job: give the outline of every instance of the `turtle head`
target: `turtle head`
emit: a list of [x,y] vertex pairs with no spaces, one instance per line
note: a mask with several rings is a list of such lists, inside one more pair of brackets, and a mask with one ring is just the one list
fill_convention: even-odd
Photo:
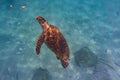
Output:
[[39,16],[37,16],[36,19],[36,21],[37,19],[40,24],[44,24],[45,21],[46,23],[46,21],[43,17]]
[[49,27],[49,25],[46,20],[42,17],[41,16],[37,16],[36,19],[37,21],[38,19],[39,25],[40,23],[44,31]]

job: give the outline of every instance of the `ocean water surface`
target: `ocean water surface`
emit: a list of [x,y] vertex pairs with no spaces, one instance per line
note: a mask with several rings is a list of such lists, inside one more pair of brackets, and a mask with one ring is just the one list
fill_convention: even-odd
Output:
[[[0,80],[119,80],[120,78],[120,0],[63,0],[0,0]],[[43,44],[41,48],[41,52],[39,56],[36,55],[35,48],[35,44],[37,40],[39,35],[42,33],[42,29],[38,22],[34,19],[39,15],[45,18],[49,23],[58,27],[63,34],[67,41],[70,49],[70,60],[69,65],[65,70],[61,65],[60,61],[56,57],[52,51],[44,44]]]

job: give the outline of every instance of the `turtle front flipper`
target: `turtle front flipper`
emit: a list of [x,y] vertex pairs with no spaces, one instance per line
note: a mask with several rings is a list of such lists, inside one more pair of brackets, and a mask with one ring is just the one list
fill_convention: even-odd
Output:
[[44,37],[45,38],[43,34],[41,35],[40,35],[36,43],[36,52],[38,56],[40,52],[40,49],[44,41]]

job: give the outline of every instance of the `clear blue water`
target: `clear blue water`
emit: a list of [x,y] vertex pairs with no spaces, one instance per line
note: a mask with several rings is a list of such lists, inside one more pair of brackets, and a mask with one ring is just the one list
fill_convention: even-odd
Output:
[[[120,23],[120,0],[65,0],[0,0],[0,80],[119,80],[120,78]],[[45,44],[42,46],[40,55],[38,56],[36,55],[35,50],[35,44],[38,37],[42,32],[42,30],[35,18],[37,15],[43,16],[49,23],[58,27],[65,37],[69,45],[70,49],[70,62],[69,66],[65,69],[63,69],[59,60],[58,61],[52,51],[49,50]],[[99,59],[97,64],[95,65],[97,66],[89,67],[79,67],[75,64],[74,57],[74,53],[78,50],[85,46],[89,47],[91,51],[95,53],[98,57],[101,57],[103,62]],[[21,8],[25,6],[27,7],[23,8]],[[50,76],[50,78],[47,77]]]

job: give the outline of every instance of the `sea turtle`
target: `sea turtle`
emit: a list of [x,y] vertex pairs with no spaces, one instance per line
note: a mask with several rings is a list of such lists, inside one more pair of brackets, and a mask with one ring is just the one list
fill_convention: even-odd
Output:
[[48,47],[50,49],[56,54],[57,59],[61,60],[61,63],[64,68],[66,68],[67,67],[69,63],[68,64],[69,58],[69,48],[67,43],[64,37],[58,28],[54,26],[49,24],[43,17],[39,16],[38,17],[37,15],[36,20],[38,20],[38,21],[41,26],[43,30],[42,34],[40,35],[36,43],[36,50],[37,56],[40,52],[40,49],[44,41],[45,43]]

